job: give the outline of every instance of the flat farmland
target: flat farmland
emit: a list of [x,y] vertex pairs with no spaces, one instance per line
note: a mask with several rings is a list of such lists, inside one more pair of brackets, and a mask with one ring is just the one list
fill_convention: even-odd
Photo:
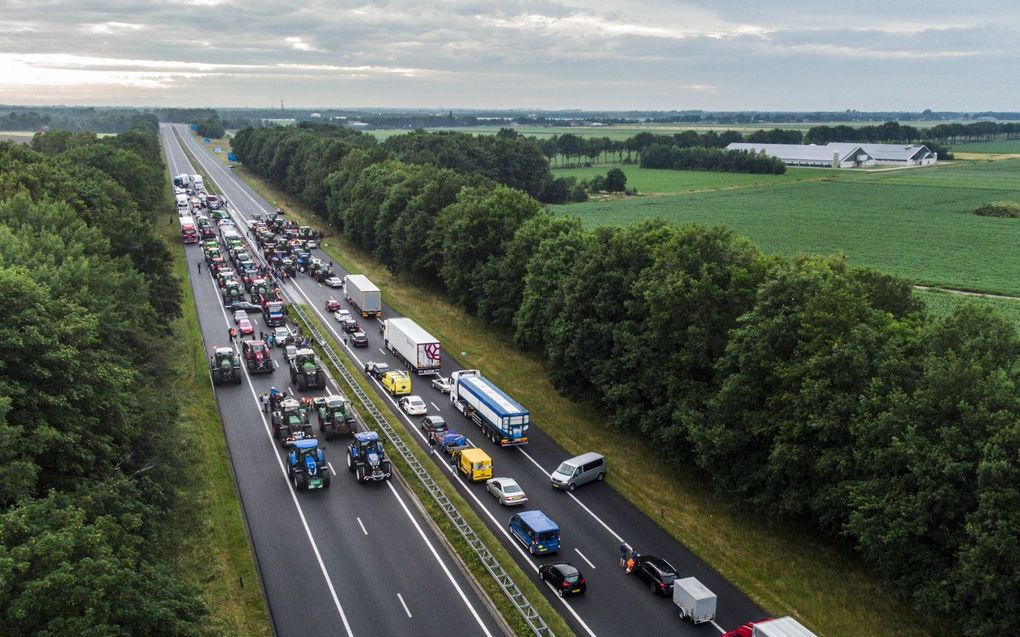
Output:
[[981,142],[961,143],[952,145],[951,149],[954,153],[958,152],[963,153],[981,153],[1004,154],[1020,154],[1020,139],[1013,139],[1011,140],[1000,140]]
[[757,175],[738,173],[695,171],[684,171],[641,168],[634,165],[613,165],[582,168],[552,169],[553,177],[575,177],[579,179],[589,179],[595,176],[604,176],[609,169],[616,167],[621,168],[627,176],[627,188],[637,188],[640,193],[679,193],[702,190],[752,186],[757,185],[774,185],[791,181],[814,180],[825,178],[838,174],[838,170],[803,168],[789,168],[784,175]]
[[1008,200],[1020,201],[1020,160],[993,162],[959,162],[939,168],[870,173],[852,173],[811,181],[796,181],[676,195],[622,198],[555,207],[557,213],[577,215],[587,226],[628,224],[659,216],[677,224],[695,222],[707,225],[724,225],[753,241],[765,251],[786,254],[845,254],[853,264],[868,266],[927,285],[1004,294],[1020,294],[1020,264],[1016,257],[1020,239],[1020,220],[974,216],[973,209],[984,202]]

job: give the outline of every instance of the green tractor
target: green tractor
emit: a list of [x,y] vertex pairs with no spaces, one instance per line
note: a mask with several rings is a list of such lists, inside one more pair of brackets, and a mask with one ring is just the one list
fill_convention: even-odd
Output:
[[300,392],[310,389],[322,389],[326,387],[326,376],[321,364],[312,349],[298,349],[296,353],[290,360],[290,372],[291,380]]
[[318,421],[320,431],[326,440],[332,440],[338,435],[349,436],[356,432],[356,424],[352,407],[347,399],[339,395],[334,395],[316,400]]
[[225,285],[222,291],[223,302],[226,307],[236,302],[244,300],[244,296],[241,286],[235,282],[228,283],[230,284]]
[[210,372],[214,385],[231,384],[239,385],[242,381],[241,363],[240,358],[232,348],[228,347],[218,347],[210,358],[209,364]]
[[309,419],[308,412],[299,401],[292,398],[282,400],[277,410],[273,411],[271,415],[272,428],[274,435],[283,447],[292,446],[295,441],[308,438],[315,438]]

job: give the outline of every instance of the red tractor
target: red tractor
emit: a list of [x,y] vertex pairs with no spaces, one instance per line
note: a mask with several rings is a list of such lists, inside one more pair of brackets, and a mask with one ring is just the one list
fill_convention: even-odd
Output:
[[270,356],[270,350],[264,341],[260,340],[244,340],[242,348],[242,356],[250,373],[271,373],[275,371],[275,367]]

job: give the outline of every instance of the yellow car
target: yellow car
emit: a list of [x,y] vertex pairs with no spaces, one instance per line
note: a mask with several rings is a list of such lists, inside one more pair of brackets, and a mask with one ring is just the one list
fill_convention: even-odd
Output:
[[383,385],[393,396],[402,395],[406,395],[411,393],[411,381],[408,372],[400,370],[390,371],[383,375],[382,380]]

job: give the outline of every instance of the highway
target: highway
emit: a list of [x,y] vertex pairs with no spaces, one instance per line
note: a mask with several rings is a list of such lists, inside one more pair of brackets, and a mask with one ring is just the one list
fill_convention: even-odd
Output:
[[[504,630],[398,480],[359,486],[346,470],[344,439],[326,444],[326,456],[335,472],[330,489],[296,493],[287,478],[284,452],[272,436],[267,416],[261,411],[257,397],[274,386],[286,390],[290,380],[279,349],[272,356],[281,368],[270,374],[249,375],[243,365],[244,383],[216,387],[216,396],[241,501],[276,634],[281,636],[372,635],[503,635]],[[233,322],[204,263],[201,247],[185,245],[190,277],[207,352],[229,344],[228,328]],[[195,173],[169,126],[162,125],[161,134],[170,174]],[[301,393],[304,397],[339,392],[332,380],[325,391]],[[257,330],[269,331],[256,313],[250,313]]]
[[[540,423],[531,423],[528,446],[501,449],[483,437],[477,426],[451,407],[448,397],[431,388],[429,377],[414,378],[412,392],[422,397],[429,406],[429,413],[443,416],[451,428],[469,436],[473,444],[485,450],[493,458],[494,476],[512,476],[525,490],[529,500],[523,509],[541,509],[561,527],[562,546],[558,556],[531,557],[507,532],[508,519],[514,511],[500,506],[481,484],[466,483],[445,461],[445,457],[433,451],[433,457],[499,538],[510,555],[538,581],[537,564],[564,558],[577,566],[588,580],[587,594],[562,600],[546,589],[546,594],[578,635],[609,636],[668,634],[714,636],[750,620],[763,618],[767,614],[716,571],[703,562],[606,483],[593,483],[568,494],[551,488],[547,474],[571,455],[542,432]],[[672,601],[653,595],[638,578],[625,575],[618,563],[620,542],[627,541],[644,555],[658,555],[676,567],[681,577],[694,576],[718,596],[718,613],[716,621],[695,626],[681,620]],[[342,299],[342,292],[324,287],[308,277],[301,275],[285,284],[286,292],[311,307],[337,340],[336,347],[362,365],[367,360],[385,361],[396,369],[402,365],[385,350],[374,319],[359,319],[370,342],[367,349],[355,350],[344,345],[338,325],[324,307],[327,298]],[[178,127],[181,137],[230,202],[233,213],[248,220],[255,214],[268,215],[274,208],[207,151],[183,125]],[[377,382],[373,381],[378,392],[390,405],[396,418],[412,431],[423,448],[428,448],[414,418],[406,417]],[[444,352],[441,366],[443,375],[462,367]],[[591,449],[607,455],[611,483],[613,449]],[[400,316],[384,304],[383,319]],[[501,387],[513,397],[514,387]],[[347,273],[336,267],[338,277]]]

